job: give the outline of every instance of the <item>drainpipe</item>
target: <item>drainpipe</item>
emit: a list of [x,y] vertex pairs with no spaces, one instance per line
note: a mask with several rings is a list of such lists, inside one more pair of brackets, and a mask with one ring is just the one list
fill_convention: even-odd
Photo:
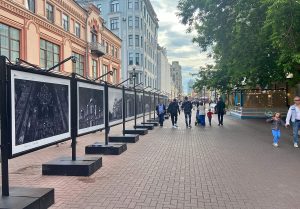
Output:
[[[85,64],[86,70],[85,74],[87,73],[89,73],[89,66],[88,59],[89,61],[88,57],[89,53],[89,49],[88,34],[88,21],[89,13],[87,10],[86,15],[87,13],[86,24],[86,31],[85,29],[86,36],[86,42],[87,44],[86,49]],[[83,75],[85,76],[87,75]]]

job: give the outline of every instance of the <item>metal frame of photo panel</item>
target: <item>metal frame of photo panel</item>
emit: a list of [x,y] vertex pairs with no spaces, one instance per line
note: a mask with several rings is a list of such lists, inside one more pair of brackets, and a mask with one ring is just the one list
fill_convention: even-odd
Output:
[[[137,117],[139,117],[143,116],[143,95],[142,91],[137,91],[137,110],[138,114],[137,112]],[[140,114],[139,112],[140,109]]]
[[120,119],[114,121],[110,121],[109,113],[110,109],[110,102],[109,104],[111,94],[110,91],[112,89],[116,90],[120,92],[120,97],[123,101],[123,97],[122,89],[114,86],[108,86],[108,117],[109,125],[110,127],[118,125],[122,123],[123,121],[123,102],[122,100],[121,103],[121,109],[122,115],[120,115]]
[[[9,157],[10,158],[16,157],[58,143],[70,139],[71,135],[71,78],[66,76],[43,71],[39,71],[29,68],[18,66],[10,66],[8,71],[9,79],[9,104],[11,120],[9,126],[10,124],[11,143]],[[43,125],[47,128],[41,129],[42,131],[38,132],[36,126],[34,130],[20,130],[20,128],[16,131],[16,93],[16,80],[22,80],[23,84],[23,88],[26,82],[32,82],[36,85],[40,85],[44,84],[41,88],[39,94],[38,92],[40,103],[35,105],[37,106],[26,111],[22,117],[27,117],[27,124],[22,124],[22,129],[26,129],[31,127],[31,119],[29,122],[30,113],[32,121],[36,121],[34,117],[37,117],[39,109],[46,112],[46,116],[50,112],[61,111],[56,116],[60,115],[61,119],[65,118],[65,127],[66,131],[52,136],[49,136],[51,132],[58,131],[58,129],[54,130],[48,127],[49,123],[47,124],[46,118],[40,120],[44,120]],[[62,104],[60,105],[59,110],[54,107],[53,101],[59,102],[58,100],[63,98],[62,92],[59,99],[59,94],[55,94],[54,100],[48,101],[52,94],[46,95],[50,92],[49,87],[57,93],[57,88],[63,88],[64,85],[67,90],[67,99],[66,97],[67,106]],[[19,136],[19,141],[27,139],[25,133],[32,134],[39,139],[31,141],[17,145],[17,139],[16,134],[22,131],[24,135]],[[35,100],[30,100],[30,95],[26,95],[27,99],[26,106],[30,105],[30,101],[38,102]],[[64,118],[62,115],[63,113],[61,108],[65,108],[68,110]],[[34,93],[32,88],[29,93]],[[19,115],[21,112],[17,110]]]
[[[77,133],[78,137],[80,135],[88,134],[99,130],[103,130],[105,127],[105,97],[104,86],[97,83],[81,80],[77,80]],[[85,127],[87,128],[81,128],[80,130],[80,88],[91,89],[91,90],[102,91],[102,98],[103,116],[103,121],[101,124],[93,126]]]
[[[134,91],[127,89],[125,91],[125,98],[127,93],[128,94],[129,94],[133,96],[133,115],[129,117],[126,117],[126,121],[129,121],[134,119]],[[128,108],[127,103],[126,105],[126,100],[125,102],[126,108]]]

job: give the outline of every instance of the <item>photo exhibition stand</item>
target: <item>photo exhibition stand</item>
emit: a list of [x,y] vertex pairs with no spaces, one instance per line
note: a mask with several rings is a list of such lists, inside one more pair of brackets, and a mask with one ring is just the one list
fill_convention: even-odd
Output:
[[[109,120],[109,107],[108,100],[109,102],[108,88],[108,84],[106,81],[102,81],[105,83],[104,90],[105,97],[104,95],[105,101],[104,105],[105,117],[104,116],[105,124],[105,143],[103,143],[97,142],[91,145],[86,146],[85,149],[85,153],[88,154],[95,154],[114,155],[119,155],[126,151],[127,149],[127,144],[125,143],[109,143],[109,138],[108,136],[110,131]],[[124,92],[123,94],[123,104],[124,102]]]
[[136,128],[137,124],[137,97],[136,86],[140,84],[138,84],[136,85],[136,76],[135,69],[133,69],[133,80],[134,96],[134,129],[125,129],[123,132],[123,133],[128,134],[135,134],[144,135],[148,134],[148,129],[144,128]]
[[54,188],[31,188],[13,187],[9,187],[9,173],[8,166],[9,152],[11,139],[10,110],[9,101],[10,95],[10,90],[9,83],[10,74],[7,68],[6,61],[7,58],[4,56],[0,56],[0,79],[1,83],[0,90],[0,96],[1,100],[0,105],[1,127],[1,169],[2,185],[1,189],[2,191],[2,195],[0,201],[0,208],[12,209],[19,208],[28,208],[45,209],[49,207],[54,204]]
[[72,157],[60,157],[52,161],[46,163],[42,165],[42,171],[43,175],[52,175],[75,176],[90,176],[100,168],[102,167],[102,157],[98,156],[92,156],[76,157],[76,140],[78,124],[78,112],[77,107],[78,96],[77,87],[76,74],[72,72],[71,87],[71,123]]
[[134,127],[135,129],[140,128],[151,130],[155,129],[154,128],[154,124],[145,124],[145,87],[143,90],[142,100],[143,118],[143,123],[142,121],[141,125],[135,125]]
[[[155,114],[155,104],[153,99],[153,108],[152,106],[152,102],[151,93],[150,96],[150,100],[149,104],[150,104],[149,118],[146,123],[144,118],[143,121],[141,124],[145,124],[146,125],[150,124],[151,125],[158,126],[159,124],[158,122],[152,121],[151,123],[150,119],[151,121],[151,114],[152,116],[151,112],[152,114],[152,108],[154,111],[154,116]],[[152,95],[155,96],[155,94]]]
[[157,123],[158,122],[158,118],[156,118],[156,106],[159,101],[159,94],[158,97],[158,101],[156,101],[155,92],[154,93],[154,102],[153,113],[154,117],[152,119],[151,116],[149,120],[146,121],[149,122],[153,122]]
[[109,136],[109,141],[111,142],[115,142],[132,143],[136,143],[139,139],[139,134],[125,134],[126,120],[126,113],[125,115],[126,109],[125,92],[125,88],[126,87],[122,86],[122,90],[123,104],[122,108],[123,108],[122,125],[122,135],[118,136]]

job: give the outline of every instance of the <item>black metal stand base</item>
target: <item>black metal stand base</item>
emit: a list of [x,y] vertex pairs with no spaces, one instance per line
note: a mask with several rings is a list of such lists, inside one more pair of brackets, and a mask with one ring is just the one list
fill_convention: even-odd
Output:
[[150,124],[151,125],[158,126],[160,124],[157,122],[143,122],[140,124],[149,125]]
[[0,208],[11,209],[46,209],[50,207],[50,206],[54,204],[54,189],[52,188],[27,188],[15,187],[11,187],[10,190],[10,196],[1,196],[0,204]]
[[107,145],[106,145],[103,143],[94,143],[94,144],[86,146],[85,149],[85,153],[88,154],[96,154],[113,155],[119,155],[126,151],[127,149],[127,145],[122,143],[117,143],[119,144],[114,143],[110,143]]
[[144,135],[148,134],[148,129],[126,129],[125,132],[125,134],[135,134]]
[[139,135],[137,134],[126,134],[123,136],[124,135],[118,136],[109,136],[109,141],[111,142],[115,142],[130,143],[136,143],[139,139]]
[[137,125],[133,127],[136,129],[140,128],[144,129],[153,130],[154,129],[154,125],[152,125],[148,124],[148,125],[143,124],[141,125]]
[[154,118],[151,119],[146,121],[149,122],[158,122],[160,120],[158,118],[154,119]]
[[74,161],[73,162],[71,157],[62,157],[54,160],[42,165],[42,174],[45,175],[51,175],[70,176],[89,176],[93,174],[95,172],[101,167],[102,167],[102,157],[96,156],[90,157],[92,156],[88,157],[79,157]]

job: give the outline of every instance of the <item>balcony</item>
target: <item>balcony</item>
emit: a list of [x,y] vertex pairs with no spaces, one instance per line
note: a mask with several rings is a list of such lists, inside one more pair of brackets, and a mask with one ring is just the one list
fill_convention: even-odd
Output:
[[96,56],[99,57],[103,56],[104,54],[105,56],[106,51],[105,47],[99,43],[95,42],[90,42],[89,45],[90,50],[91,48],[91,53]]

